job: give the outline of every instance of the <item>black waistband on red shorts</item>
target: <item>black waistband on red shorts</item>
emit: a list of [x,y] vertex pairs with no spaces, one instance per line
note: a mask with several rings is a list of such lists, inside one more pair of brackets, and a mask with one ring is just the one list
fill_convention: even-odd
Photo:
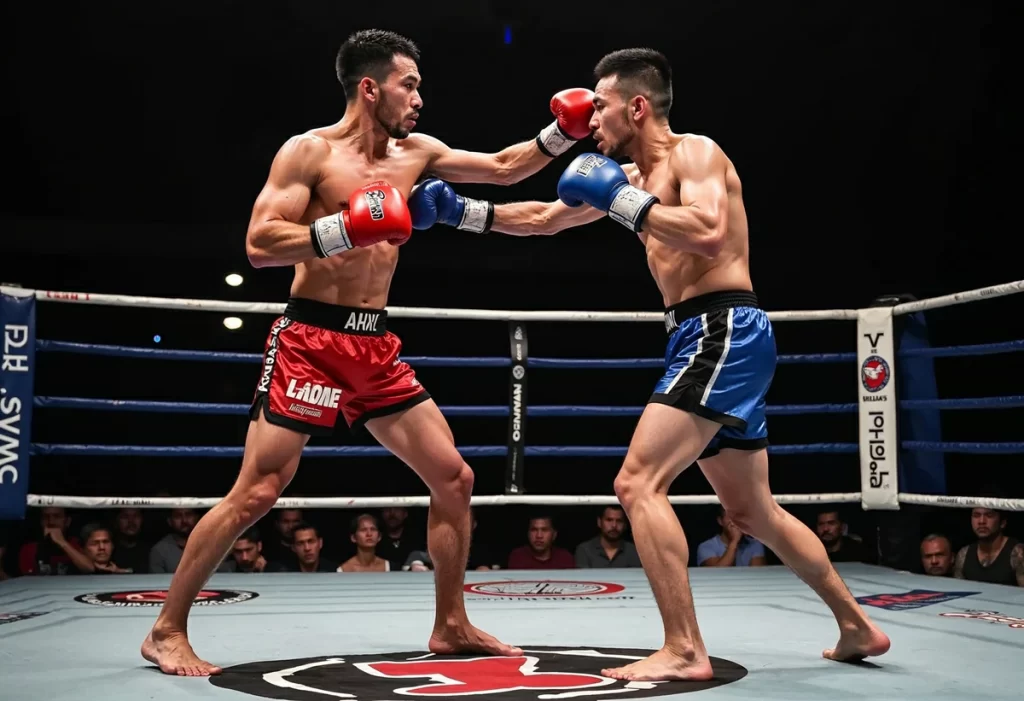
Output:
[[760,308],[756,294],[752,291],[742,290],[722,290],[708,293],[684,300],[667,308],[664,315],[666,331],[671,334],[683,321],[712,312],[737,307],[747,307]]
[[382,336],[386,334],[387,311],[383,309],[357,308],[330,304],[310,299],[290,297],[283,316],[297,322],[341,333],[372,336]]

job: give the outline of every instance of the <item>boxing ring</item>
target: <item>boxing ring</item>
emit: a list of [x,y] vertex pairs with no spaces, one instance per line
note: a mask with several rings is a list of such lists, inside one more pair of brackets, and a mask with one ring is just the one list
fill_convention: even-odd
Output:
[[[867,664],[847,665],[823,661],[819,653],[836,642],[835,624],[824,605],[786,567],[690,569],[698,617],[717,675],[708,683],[623,683],[601,678],[598,671],[648,654],[662,642],[660,620],[648,585],[640,569],[467,572],[466,603],[475,624],[524,649],[525,660],[501,661],[431,656],[424,648],[433,617],[433,586],[430,572],[371,574],[215,574],[193,609],[190,632],[198,653],[226,670],[212,679],[168,678],[147,665],[137,654],[170,579],[167,575],[25,577],[0,583],[0,675],[4,699],[77,698],[160,698],[387,699],[466,696],[513,701],[593,697],[650,698],[694,693],[722,699],[885,699],[898,695],[933,699],[1020,698],[1016,670],[1024,645],[1024,589],[932,577],[872,565],[838,564],[852,592],[893,639],[890,653]],[[987,455],[1024,453],[1019,431],[994,442],[905,440],[900,434],[899,412],[1020,408],[1024,396],[898,399],[901,364],[912,358],[960,358],[1024,352],[1024,340],[942,347],[900,347],[895,329],[900,317],[963,304],[992,304],[1024,290],[1024,280],[937,298],[846,310],[770,312],[778,337],[789,323],[830,321],[848,324],[855,351],[780,355],[780,366],[804,363],[847,365],[857,384],[857,402],[768,405],[769,417],[857,413],[857,434],[846,441],[771,445],[771,455],[856,455],[861,489],[847,492],[777,494],[782,505],[852,504],[864,510],[897,513],[903,505],[1024,511],[1024,499],[914,492],[903,489],[896,458],[902,451]],[[261,315],[280,314],[285,305],[0,288],[0,321],[4,327],[0,406],[0,518],[25,519],[27,507],[60,506],[76,509],[211,507],[217,497],[83,496],[70,486],[83,475],[72,473],[62,494],[35,493],[29,484],[36,456],[241,457],[241,445],[150,445],[34,442],[33,414],[54,409],[155,415],[181,413],[246,416],[253,381],[238,390],[245,403],[214,403],[40,395],[33,388],[38,356],[59,353],[140,359],[252,364],[260,364],[263,353],[161,349],[36,337],[36,314],[55,304]],[[506,445],[457,444],[465,458],[505,458],[504,493],[476,493],[475,506],[614,504],[614,494],[533,494],[527,479],[531,457],[623,457],[626,446],[530,444],[526,417],[638,417],[643,406],[532,405],[526,390],[533,368],[588,370],[661,368],[662,358],[591,359],[532,356],[528,333],[532,323],[664,323],[661,312],[540,312],[390,307],[390,319],[507,321],[509,354],[484,357],[402,356],[414,367],[506,367],[508,400],[500,405],[440,406],[445,416],[481,416],[508,422]],[[346,509],[428,505],[428,496],[282,497],[278,507]],[[379,446],[309,446],[303,462],[323,458],[387,456]],[[672,494],[674,505],[716,504],[714,495]]]

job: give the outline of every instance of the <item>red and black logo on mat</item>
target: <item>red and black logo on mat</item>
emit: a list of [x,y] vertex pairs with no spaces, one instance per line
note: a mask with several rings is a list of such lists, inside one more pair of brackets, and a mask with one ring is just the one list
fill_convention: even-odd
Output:
[[701,682],[625,682],[601,676],[601,669],[622,666],[651,655],[652,650],[527,646],[519,657],[479,657],[435,655],[421,651],[365,655],[344,655],[252,663],[224,668],[222,674],[208,678],[213,685],[265,698],[287,701],[321,701],[327,698],[349,698],[370,701],[400,698],[464,698],[468,701],[538,701],[544,699],[568,699],[577,697],[645,699],[706,690],[736,681],[746,676],[747,670],[738,664],[718,658],[711,658],[715,676],[712,680]]
[[[168,594],[168,590],[133,590],[129,591],[90,593],[77,596],[73,599],[78,602],[93,605],[111,607],[155,607],[162,606]],[[209,606],[235,604],[256,598],[258,594],[254,592],[227,590],[202,590],[193,602],[193,606]]]
[[565,580],[503,580],[473,583],[464,585],[464,593],[504,600],[512,599],[521,600],[555,600],[578,599],[588,600],[593,597],[625,599],[633,596],[612,597],[607,595],[617,594],[625,590],[624,585],[602,582]]
[[861,604],[889,610],[907,610],[920,608],[978,594],[980,592],[943,592],[930,590],[917,589],[906,592],[879,594],[859,597],[855,600]]

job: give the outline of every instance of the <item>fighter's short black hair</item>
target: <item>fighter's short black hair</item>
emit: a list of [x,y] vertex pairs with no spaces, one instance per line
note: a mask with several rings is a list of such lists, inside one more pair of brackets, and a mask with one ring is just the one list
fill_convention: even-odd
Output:
[[419,49],[413,41],[399,34],[387,30],[369,29],[356,32],[349,36],[339,49],[336,59],[336,75],[349,101],[356,95],[357,87],[361,79],[368,76],[379,82],[384,80],[396,55],[405,56],[418,62],[420,58]]
[[656,50],[645,48],[631,48],[616,51],[605,55],[597,64],[594,71],[596,80],[614,76],[618,78],[620,90],[624,92],[627,98],[639,94],[644,95],[650,102],[655,116],[666,118],[673,102],[671,65],[665,56]]

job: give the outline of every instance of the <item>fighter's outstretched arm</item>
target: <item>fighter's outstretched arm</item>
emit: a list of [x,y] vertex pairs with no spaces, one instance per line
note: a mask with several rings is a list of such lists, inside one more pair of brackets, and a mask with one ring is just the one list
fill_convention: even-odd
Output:
[[517,236],[552,235],[569,228],[580,226],[596,221],[605,216],[604,212],[585,205],[574,208],[556,200],[552,202],[529,201],[525,202],[499,204],[494,206],[494,214],[491,231]]
[[593,92],[582,87],[562,91],[553,96],[550,103],[551,112],[556,118],[533,139],[512,145],[496,153],[483,153],[451,148],[436,138],[421,134],[409,138],[429,152],[431,158],[425,171],[430,175],[454,183],[480,183],[502,185],[514,184],[538,172],[560,155],[566,152],[579,140],[590,134],[589,123],[593,115]]

